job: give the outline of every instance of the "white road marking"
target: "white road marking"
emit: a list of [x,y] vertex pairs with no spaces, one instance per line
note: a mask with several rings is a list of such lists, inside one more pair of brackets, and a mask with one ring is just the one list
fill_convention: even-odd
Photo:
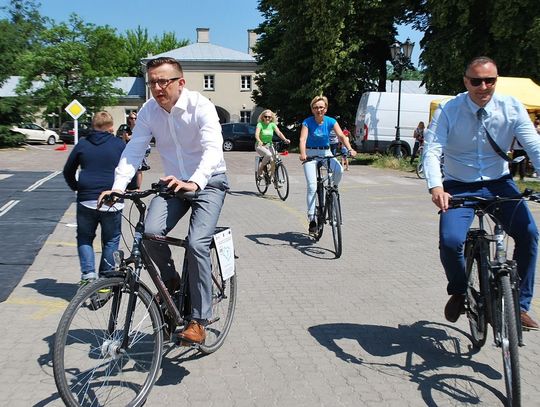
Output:
[[0,217],[4,215],[5,214],[17,204],[21,201],[18,200],[9,200],[5,205],[0,208]]
[[46,177],[40,180],[39,180],[29,187],[22,192],[30,192],[36,189],[47,181],[60,174],[62,172],[60,171],[55,171]]

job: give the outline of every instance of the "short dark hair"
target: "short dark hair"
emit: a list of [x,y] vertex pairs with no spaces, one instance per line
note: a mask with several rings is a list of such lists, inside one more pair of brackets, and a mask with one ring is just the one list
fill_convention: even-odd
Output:
[[467,65],[464,72],[465,76],[467,72],[472,66],[480,64],[492,63],[497,69],[497,65],[496,63],[493,59],[486,56],[477,56],[472,59]]
[[155,68],[160,66],[164,64],[168,64],[172,65],[178,70],[181,75],[183,75],[183,70],[181,65],[176,59],[169,57],[160,57],[149,60],[147,63],[146,66],[147,69]]

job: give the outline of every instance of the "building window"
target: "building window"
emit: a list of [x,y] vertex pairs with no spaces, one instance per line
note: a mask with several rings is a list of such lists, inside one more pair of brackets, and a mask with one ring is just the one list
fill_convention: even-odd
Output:
[[240,114],[240,122],[246,123],[250,123],[251,117],[251,111],[241,111]]
[[214,90],[215,88],[214,79],[214,75],[204,75],[204,90]]
[[241,78],[241,91],[250,91],[252,87],[251,82],[252,77],[249,75],[242,75]]

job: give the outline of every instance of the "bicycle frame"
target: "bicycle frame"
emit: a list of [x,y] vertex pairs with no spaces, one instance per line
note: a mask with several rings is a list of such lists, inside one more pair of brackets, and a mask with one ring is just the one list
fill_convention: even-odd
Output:
[[[139,212],[139,218],[135,227],[134,237],[131,254],[127,259],[123,258],[121,253],[117,253],[115,257],[115,271],[113,274],[124,276],[131,289],[130,299],[128,305],[126,324],[124,332],[129,332],[129,325],[135,306],[135,294],[138,290],[140,285],[144,285],[140,279],[143,266],[146,268],[149,275],[158,292],[160,298],[177,325],[181,325],[184,323],[186,299],[189,289],[187,282],[186,261],[188,260],[184,257],[179,291],[180,297],[177,305],[168,290],[160,276],[159,270],[154,266],[147,248],[145,242],[151,241],[178,247],[187,248],[187,240],[166,236],[144,233],[144,223],[146,211],[146,205],[139,197],[133,200]],[[221,290],[223,290],[219,281],[218,282],[212,274],[212,279],[215,285]],[[128,338],[127,335],[123,338],[122,346],[128,346]],[[158,307],[162,315],[163,321],[163,311],[161,307]],[[125,273],[117,274],[123,270],[128,271]],[[213,321],[209,321],[208,325],[212,324]],[[133,267],[129,266],[133,263]]]

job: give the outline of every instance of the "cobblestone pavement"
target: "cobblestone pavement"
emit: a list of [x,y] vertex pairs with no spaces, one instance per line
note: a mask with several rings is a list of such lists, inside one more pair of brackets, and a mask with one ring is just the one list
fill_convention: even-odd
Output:
[[[233,406],[490,406],[503,405],[504,387],[500,350],[491,346],[491,332],[486,346],[478,352],[471,350],[466,317],[451,325],[444,320],[442,311],[447,298],[444,278],[437,251],[437,213],[426,192],[424,182],[407,173],[355,166],[345,173],[342,184],[344,256],[336,260],[332,252],[331,233],[327,232],[317,244],[306,235],[305,182],[296,153],[283,157],[290,173],[291,193],[286,202],[280,201],[272,188],[264,198],[256,193],[253,177],[253,152],[226,153],[231,188],[219,223],[233,228],[239,285],[235,322],[224,346],[216,353],[202,358],[178,348],[170,349],[163,359],[162,370],[146,405]],[[71,205],[14,292],[0,307],[0,323],[4,328],[0,343],[5,352],[0,361],[0,405],[19,406],[61,405],[52,376],[51,345],[59,318],[74,292],[79,275],[75,238],[75,208]],[[0,151],[0,166],[5,169],[60,170],[68,153],[44,147],[21,150]],[[520,349],[524,406],[540,406],[540,333],[524,333],[527,346]],[[157,152],[151,153],[151,170],[144,175],[145,186],[157,179],[161,170]],[[171,234],[183,237],[184,222]],[[540,302],[536,298],[532,309],[540,317]],[[532,207],[536,217],[540,221],[540,207]]]

